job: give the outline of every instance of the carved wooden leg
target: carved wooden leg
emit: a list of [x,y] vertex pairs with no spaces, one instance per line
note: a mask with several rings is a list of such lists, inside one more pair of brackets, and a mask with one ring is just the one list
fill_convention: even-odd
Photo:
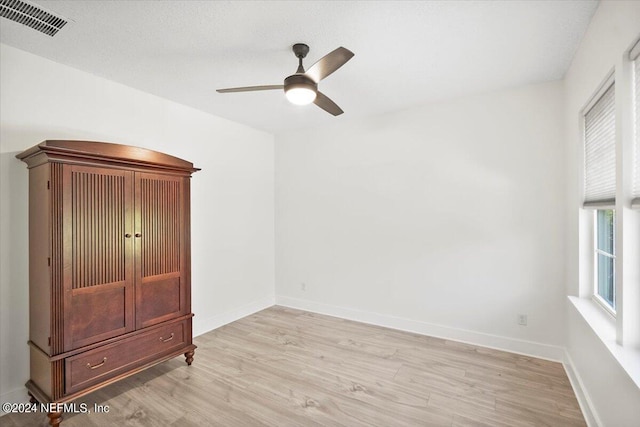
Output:
[[48,414],[50,426],[55,427],[59,426],[62,421],[62,412],[49,412]]
[[192,350],[185,353],[184,354],[186,358],[186,362],[189,366],[191,365],[193,361],[194,351]]
[[38,400],[29,392],[28,394],[30,399],[29,400],[31,404],[37,404],[38,402]]

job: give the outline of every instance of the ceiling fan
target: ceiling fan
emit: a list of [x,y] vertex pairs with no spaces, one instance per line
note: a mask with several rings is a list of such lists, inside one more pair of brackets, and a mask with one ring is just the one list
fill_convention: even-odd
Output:
[[283,89],[288,100],[292,103],[298,105],[306,105],[312,102],[329,113],[335,116],[342,114],[343,110],[329,98],[317,89],[318,83],[338,69],[353,57],[354,53],[343,47],[339,47],[319,60],[306,71],[301,63],[309,51],[307,44],[299,43],[293,45],[292,49],[299,62],[296,73],[285,78],[283,85],[268,85],[218,89],[217,93],[223,93],[257,91]]

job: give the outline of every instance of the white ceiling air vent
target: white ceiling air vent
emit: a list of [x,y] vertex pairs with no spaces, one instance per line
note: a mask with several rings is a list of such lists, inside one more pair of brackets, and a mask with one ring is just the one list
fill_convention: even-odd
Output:
[[43,9],[37,5],[20,0],[0,0],[0,16],[14,21],[34,29],[50,36],[54,36],[58,31],[68,23],[68,20]]

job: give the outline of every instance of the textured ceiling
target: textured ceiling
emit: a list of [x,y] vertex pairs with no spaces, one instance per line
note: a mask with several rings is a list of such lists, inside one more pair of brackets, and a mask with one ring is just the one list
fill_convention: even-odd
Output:
[[[6,19],[0,19],[0,42],[183,104],[260,129],[276,133],[289,129],[315,126],[393,111],[453,97],[562,78],[597,6],[597,1],[357,1],[77,1],[39,1],[34,2],[73,21],[52,38]],[[281,84],[284,77],[295,72],[297,61],[290,49],[297,41],[306,43],[312,48],[304,64],[308,66],[340,45],[355,52],[355,57],[338,71],[320,83],[319,89],[342,107],[346,114],[335,118],[313,105],[300,107],[289,104],[281,91],[227,94],[217,94],[214,89],[246,85]]]

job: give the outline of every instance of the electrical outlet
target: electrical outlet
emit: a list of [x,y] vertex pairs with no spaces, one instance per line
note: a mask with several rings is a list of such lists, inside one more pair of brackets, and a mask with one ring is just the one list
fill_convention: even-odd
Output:
[[302,282],[300,285],[301,292],[302,291],[306,291],[306,283]]
[[522,326],[527,326],[527,315],[525,314],[518,314],[518,324]]

